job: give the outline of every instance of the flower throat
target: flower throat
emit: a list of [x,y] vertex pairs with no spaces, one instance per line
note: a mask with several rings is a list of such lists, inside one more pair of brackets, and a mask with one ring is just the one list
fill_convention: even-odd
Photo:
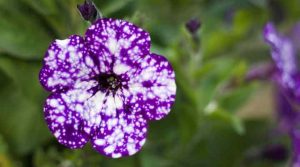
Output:
[[116,76],[118,75],[111,73],[113,74],[100,74],[97,79],[99,84],[99,89],[102,91],[110,91],[114,93],[120,88],[121,88],[121,82],[119,76]]

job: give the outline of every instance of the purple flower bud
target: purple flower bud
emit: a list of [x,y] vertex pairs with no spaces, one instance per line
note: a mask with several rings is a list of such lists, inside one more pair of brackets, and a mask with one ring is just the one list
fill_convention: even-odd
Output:
[[234,17],[236,13],[236,8],[235,10],[232,6],[231,8],[227,9],[224,14],[224,17],[225,23],[229,24],[227,25],[232,25]]
[[284,145],[278,144],[272,144],[274,145],[267,146],[262,152],[262,156],[265,160],[266,159],[273,161],[282,161],[286,159],[288,155],[288,153],[287,149]]
[[77,7],[82,17],[86,20],[91,22],[92,23],[99,18],[100,18],[100,15],[94,3],[90,0],[85,0],[85,2],[84,3],[80,5],[78,3]]
[[187,22],[185,26],[186,26],[187,30],[192,34],[195,34],[198,30],[200,28],[201,24],[199,20],[195,18],[194,18],[192,19],[191,19]]

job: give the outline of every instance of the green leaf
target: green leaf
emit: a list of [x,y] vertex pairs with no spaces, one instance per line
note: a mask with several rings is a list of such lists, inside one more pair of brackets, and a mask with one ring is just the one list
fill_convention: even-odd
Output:
[[24,62],[19,60],[8,58],[2,55],[0,58],[0,66],[1,74],[4,76],[1,82],[0,97],[0,120],[1,124],[0,128],[0,132],[8,143],[13,152],[19,154],[25,154],[49,140],[51,136],[44,120],[43,113],[43,103],[45,99],[45,95],[38,81],[38,74],[40,66],[33,62]]
[[7,145],[2,136],[1,134],[0,136],[0,154],[4,154],[7,153],[8,150]]
[[104,6],[101,5],[101,3],[98,3],[96,2],[100,8],[100,10],[103,14],[107,16],[108,15],[112,15],[110,14],[114,13],[123,8],[131,2],[134,0],[124,0],[120,1],[116,0],[110,0],[109,3]]
[[39,19],[35,14],[28,12],[29,9],[14,1],[4,1],[8,3],[0,2],[0,32],[1,36],[0,41],[0,51],[8,53],[13,56],[26,59],[41,59],[43,56],[48,46],[50,41],[52,40],[47,31],[43,26],[43,25]]
[[236,116],[228,112],[224,111],[220,109],[216,109],[218,110],[212,111],[209,114],[208,112],[208,117],[214,119],[222,121],[227,122],[231,125],[236,132],[241,135],[245,133],[245,129],[242,120]]

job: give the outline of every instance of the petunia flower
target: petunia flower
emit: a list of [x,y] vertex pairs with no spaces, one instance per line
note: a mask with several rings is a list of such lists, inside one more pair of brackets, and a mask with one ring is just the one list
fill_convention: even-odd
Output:
[[40,81],[44,88],[52,93],[45,102],[44,111],[45,119],[50,130],[61,144],[73,149],[82,148],[86,143],[90,141],[93,148],[103,155],[115,158],[132,155],[139,151],[146,141],[147,127],[149,121],[163,119],[170,111],[170,109],[175,100],[176,87],[175,82],[175,74],[170,64],[165,57],[150,52],[150,37],[148,33],[142,29],[131,23],[123,20],[103,18],[96,21],[87,30],[84,37],[73,35],[64,40],[55,40],[49,47],[45,55],[43,67],[40,73]]
[[293,166],[297,167],[300,166],[300,135],[299,131],[300,115],[299,107],[300,103],[300,75],[296,59],[296,50],[295,43],[293,43],[291,39],[283,36],[276,31],[276,29],[272,23],[268,23],[265,27],[264,32],[264,37],[266,41],[272,48],[271,54],[276,67],[276,70],[273,75],[274,80],[277,84],[278,90],[278,110],[279,124],[279,128],[289,134],[292,140],[293,148]]

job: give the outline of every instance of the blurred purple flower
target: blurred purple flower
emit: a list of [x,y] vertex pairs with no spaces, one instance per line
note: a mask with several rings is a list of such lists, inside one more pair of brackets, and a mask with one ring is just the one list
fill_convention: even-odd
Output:
[[289,132],[287,133],[291,132],[300,120],[300,115],[291,104],[288,98],[285,94],[284,96],[284,91],[279,89],[278,91],[277,100],[277,107],[278,109],[277,116],[279,119],[279,130],[284,133]]
[[49,47],[44,58],[44,65],[40,73],[40,81],[44,88],[52,93],[47,99],[44,108],[44,115],[49,128],[61,144],[73,149],[82,147],[89,141],[98,152],[104,155],[115,158],[131,155],[139,151],[144,144],[146,139],[147,125],[149,120],[159,120],[166,116],[175,100],[176,87],[175,82],[175,74],[169,62],[162,56],[150,52],[150,36],[147,32],[133,24],[123,20],[111,19],[104,18],[96,21],[86,32],[84,37],[73,35],[64,40],[55,40]]
[[225,23],[229,24],[227,25],[232,25],[233,23],[234,17],[236,13],[236,9],[233,7],[231,7],[227,9],[224,14],[224,19]]
[[292,139],[293,151],[293,167],[300,167],[300,128],[298,128],[300,127],[296,128],[292,131],[291,135]]
[[245,79],[245,81],[261,80],[265,80],[270,78],[273,74],[276,69],[275,68],[274,64],[270,63],[262,63],[254,66],[248,71],[244,79]]
[[285,146],[280,144],[271,144],[273,145],[268,145],[268,146],[264,148],[261,154],[262,158],[274,161],[282,161],[286,159],[288,154],[287,150]]
[[298,22],[293,28],[291,32],[291,38],[295,48],[296,48],[298,53],[300,53],[300,22]]
[[271,47],[271,54],[276,67],[276,71],[273,76],[273,78],[278,86],[278,110],[279,128],[290,135],[292,139],[293,143],[293,148],[294,152],[293,156],[294,158],[293,162],[293,166],[300,166],[299,161],[300,163],[300,136],[299,132],[300,114],[297,108],[300,104],[300,76],[297,65],[296,56],[296,49],[293,42],[290,38],[285,37],[278,33],[275,27],[272,23],[268,23],[265,27],[264,32],[264,37],[266,41]]

